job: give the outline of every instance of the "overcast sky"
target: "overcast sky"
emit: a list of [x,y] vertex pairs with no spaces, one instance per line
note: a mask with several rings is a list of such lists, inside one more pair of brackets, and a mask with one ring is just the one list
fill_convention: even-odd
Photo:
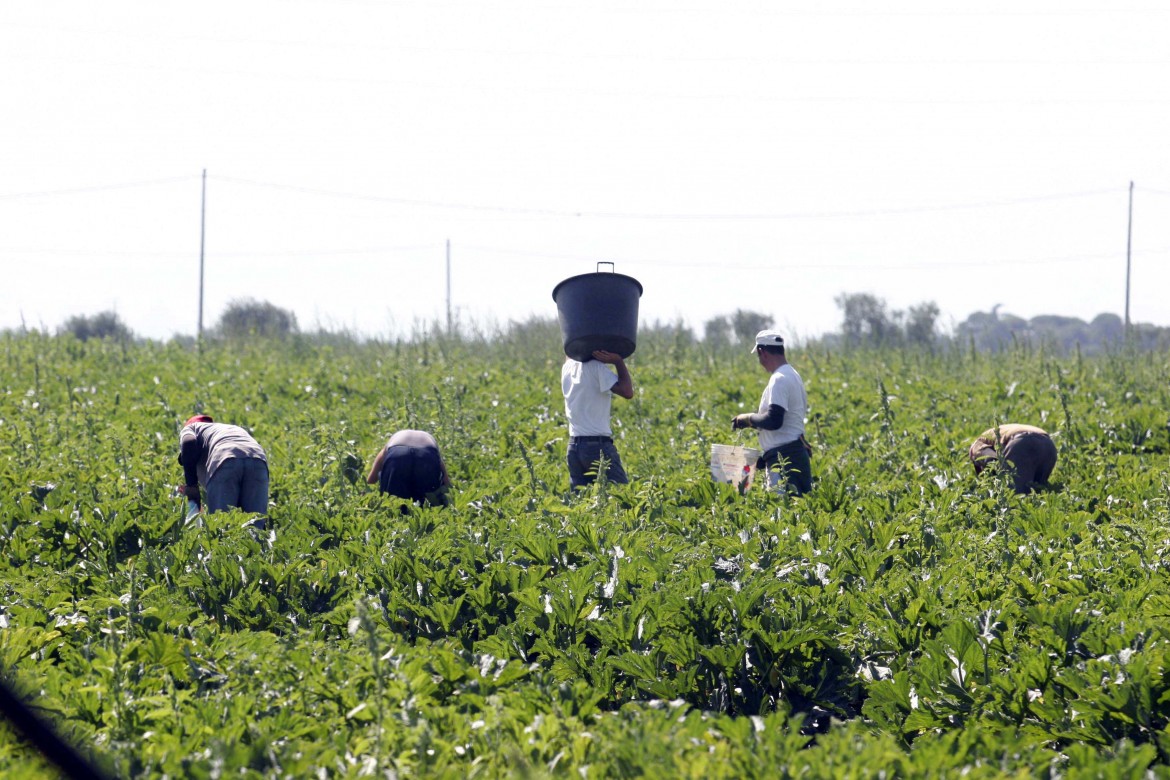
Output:
[[995,305],[1018,316],[1124,314],[1129,182],[1134,181],[1131,318],[1170,326],[1170,5],[1152,0],[993,0],[976,4],[915,0],[837,2],[463,0],[243,0],[197,3],[42,0],[0,3],[0,264],[0,327],[59,326],[68,316],[114,309],[137,334],[159,338],[196,331],[202,174],[206,169],[205,326],[212,325],[230,299],[252,297],[295,311],[302,328],[346,328],[377,336],[410,333],[420,322],[447,317],[446,242],[450,241],[450,303],[459,322],[484,327],[556,312],[550,293],[558,281],[608,263],[643,282],[642,320],[684,321],[700,332],[706,319],[742,308],[766,313],[797,339],[837,329],[841,318],[833,298],[843,292],[874,292],[896,309],[935,300],[948,324]]

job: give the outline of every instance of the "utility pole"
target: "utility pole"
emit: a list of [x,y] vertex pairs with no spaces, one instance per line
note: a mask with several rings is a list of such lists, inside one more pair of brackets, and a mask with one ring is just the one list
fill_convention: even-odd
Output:
[[1130,314],[1130,290],[1131,268],[1132,227],[1133,195],[1134,185],[1132,180],[1129,184],[1129,197],[1127,239],[1126,272],[1125,301],[1125,305],[1124,324],[1126,334],[1128,337],[1131,325]]
[[452,334],[452,319],[451,296],[451,264],[450,241],[448,238],[446,241],[446,308],[447,334],[449,338]]
[[199,274],[198,314],[197,327],[197,340],[202,345],[203,329],[204,297],[204,261],[205,237],[206,191],[206,169],[203,169],[202,176],[201,217],[200,240]]

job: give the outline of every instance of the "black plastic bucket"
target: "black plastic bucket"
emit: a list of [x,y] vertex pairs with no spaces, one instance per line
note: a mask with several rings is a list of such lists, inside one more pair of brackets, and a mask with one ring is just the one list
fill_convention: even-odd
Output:
[[[642,285],[634,278],[612,272],[599,272],[569,277],[554,288],[552,296],[557,305],[565,355],[583,362],[592,358],[592,352],[596,350],[615,352],[625,358],[635,351],[637,333],[639,300],[643,290]],[[613,263],[598,263],[598,269],[602,265],[613,267]]]

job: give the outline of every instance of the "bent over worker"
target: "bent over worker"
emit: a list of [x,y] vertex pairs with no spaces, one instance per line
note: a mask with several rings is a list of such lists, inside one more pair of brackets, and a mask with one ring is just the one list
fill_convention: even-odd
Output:
[[269,477],[268,465],[265,452],[251,435],[239,426],[215,422],[210,416],[201,414],[189,418],[180,432],[180,448],[179,461],[184,470],[185,484],[183,492],[189,500],[200,503],[200,485],[205,490],[208,511],[212,513],[238,507],[246,512],[265,514],[268,509]]
[[1047,483],[1054,469],[1057,459],[1057,449],[1048,433],[1039,427],[1025,424],[1004,424],[984,432],[971,444],[968,454],[977,474],[993,463],[1003,461],[1008,462],[1015,492],[1023,494],[1031,491],[1035,485]]
[[737,415],[732,421],[733,429],[751,428],[759,430],[759,446],[764,453],[756,467],[767,471],[769,487],[779,488],[782,478],[789,493],[801,495],[812,490],[810,448],[804,437],[804,422],[807,410],[807,398],[802,379],[786,358],[782,334],[772,330],[763,330],[756,335],[752,353],[756,354],[760,366],[770,373],[769,380],[762,394],[758,412]]
[[417,502],[444,506],[448,504],[447,492],[451,482],[437,443],[433,435],[419,430],[405,429],[394,433],[375,458],[367,477],[368,484],[378,484],[381,492]]

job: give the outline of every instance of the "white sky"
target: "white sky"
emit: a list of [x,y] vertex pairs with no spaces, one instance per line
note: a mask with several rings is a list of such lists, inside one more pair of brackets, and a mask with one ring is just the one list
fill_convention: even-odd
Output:
[[205,326],[211,327],[229,300],[248,296],[294,310],[302,327],[343,327],[374,335],[408,334],[420,321],[446,318],[446,241],[451,244],[451,302],[460,321],[487,325],[556,312],[550,293],[558,281],[608,263],[643,282],[642,320],[685,321],[701,333],[704,320],[742,308],[765,312],[797,339],[838,328],[840,292],[874,292],[896,309],[933,299],[949,324],[998,303],[1016,315],[1124,313],[1128,185],[1135,181],[1131,318],[1170,326],[1170,5],[1158,0],[987,0],[977,4],[940,1],[532,0],[214,0],[198,3],[11,1],[0,4],[0,261],[0,327],[60,325],[69,315],[114,309],[137,334],[161,338],[196,331],[202,170],[207,169]]

